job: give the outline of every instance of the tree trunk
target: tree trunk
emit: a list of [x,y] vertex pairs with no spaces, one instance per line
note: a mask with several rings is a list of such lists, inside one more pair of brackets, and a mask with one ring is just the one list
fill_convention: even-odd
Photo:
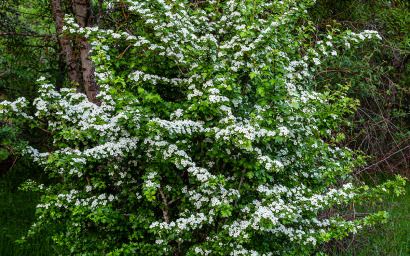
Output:
[[[95,65],[94,67],[92,61],[89,57],[90,45],[88,42],[88,39],[84,37],[79,37],[80,45],[80,55],[81,59],[82,71],[84,86],[89,101],[99,105],[101,104],[101,101],[96,98],[99,92],[99,88],[95,80],[94,74],[95,70]],[[90,25],[90,18],[92,15],[92,0],[73,0],[72,4],[76,19],[77,23],[80,27],[86,27]]]
[[74,51],[71,45],[69,36],[63,34],[63,26],[65,25],[64,20],[64,14],[60,0],[49,0],[52,10],[54,18],[57,35],[59,43],[63,53],[68,70],[68,77],[72,85],[76,86],[78,92],[85,92],[81,86],[81,76],[75,57]]

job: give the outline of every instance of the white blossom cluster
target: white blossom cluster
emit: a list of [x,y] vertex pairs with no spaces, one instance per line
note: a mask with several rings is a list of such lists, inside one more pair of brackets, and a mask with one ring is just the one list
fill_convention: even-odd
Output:
[[[74,189],[49,198],[38,206],[46,216],[47,211],[59,211],[67,216],[83,216],[83,220],[73,220],[73,227],[86,228],[90,221],[97,217],[99,209],[118,215],[116,219],[127,218],[127,230],[135,229],[155,238],[151,244],[166,252],[174,251],[170,244],[177,244],[199,255],[213,255],[219,246],[226,255],[274,255],[281,251],[281,243],[268,248],[248,248],[247,243],[259,235],[274,243],[272,237],[277,237],[296,244],[314,246],[324,241],[323,234],[331,233],[336,225],[350,232],[356,232],[362,226],[353,222],[318,217],[318,213],[333,205],[346,203],[356,198],[355,187],[349,183],[339,188],[331,176],[342,177],[353,153],[348,150],[333,147],[323,141],[324,136],[332,136],[331,128],[344,111],[335,112],[326,95],[310,91],[314,84],[313,78],[326,62],[338,57],[341,45],[337,45],[339,38],[346,48],[361,41],[380,37],[375,31],[326,36],[300,54],[303,43],[295,40],[290,24],[305,16],[307,8],[314,1],[261,1],[256,5],[245,4],[247,1],[229,0],[218,10],[211,11],[186,5],[179,1],[145,0],[120,1],[128,11],[143,21],[141,31],[148,29],[150,33],[137,32],[133,33],[93,28],[79,28],[74,19],[67,17],[64,29],[67,33],[76,33],[90,38],[100,92],[101,107],[90,103],[85,96],[67,88],[57,90],[42,77],[39,97],[34,101],[35,117],[48,119],[47,129],[53,135],[55,150],[42,153],[32,147],[27,147],[25,153],[44,166],[46,170],[64,181],[62,186],[79,186]],[[141,53],[140,58],[147,62],[144,52],[149,51],[164,62],[173,64],[178,75],[166,75],[149,71],[142,63],[129,72],[127,83],[141,91],[159,95],[158,106],[166,101],[167,110],[150,111],[145,102],[150,97],[117,93],[112,86],[118,78],[108,64],[115,58],[109,54],[116,44],[125,42]],[[23,98],[13,102],[0,102],[0,114],[15,114],[34,120],[23,111],[27,106],[27,101]],[[170,94],[177,90],[181,99],[173,102],[151,88],[163,88]],[[308,33],[310,27],[302,27],[300,31]],[[111,231],[102,224],[101,232]],[[323,186],[327,181],[332,186]]]

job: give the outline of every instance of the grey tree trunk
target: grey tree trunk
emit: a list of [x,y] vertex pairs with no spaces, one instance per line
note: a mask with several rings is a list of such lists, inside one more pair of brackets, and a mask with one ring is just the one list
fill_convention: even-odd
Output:
[[[84,86],[89,101],[99,105],[102,103],[96,97],[99,92],[99,88],[95,80],[94,74],[95,72],[95,65],[94,67],[92,61],[89,57],[90,45],[88,42],[88,39],[84,37],[79,37],[80,45],[80,53]],[[90,22],[90,18],[92,15],[92,0],[73,0],[72,4],[76,19],[78,25],[83,28],[91,25]]]
[[52,10],[54,18],[57,35],[59,43],[63,53],[64,57],[68,70],[68,77],[72,85],[76,86],[78,92],[85,92],[81,86],[81,76],[78,65],[76,61],[74,51],[71,44],[69,37],[63,34],[63,26],[65,25],[64,20],[64,14],[60,0],[49,0]]
[[[79,37],[80,55],[80,63],[76,62],[75,54],[69,37],[63,34],[64,18],[64,12],[62,7],[61,0],[49,0],[54,17],[56,29],[60,45],[62,49],[68,69],[68,76],[71,83],[76,86],[78,92],[85,92],[89,101],[99,105],[102,103],[96,98],[99,92],[99,88],[94,77],[95,67],[89,57],[90,45],[87,38],[83,37]],[[74,12],[77,24],[81,27],[86,27],[90,25],[90,18],[92,15],[92,0],[73,0],[71,6]],[[81,66],[81,71],[79,67],[79,66]]]

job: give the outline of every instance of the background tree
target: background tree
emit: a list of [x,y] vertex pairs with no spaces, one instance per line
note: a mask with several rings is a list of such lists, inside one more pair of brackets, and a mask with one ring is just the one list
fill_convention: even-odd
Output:
[[[347,136],[346,145],[352,148],[359,149],[374,157],[373,163],[358,172],[359,176],[364,175],[365,179],[373,179],[375,183],[379,175],[373,175],[377,173],[394,174],[400,173],[409,177],[410,136],[409,123],[410,88],[409,83],[410,65],[409,67],[410,39],[408,27],[410,26],[410,4],[406,1],[341,1],[321,0],[309,11],[316,23],[317,33],[341,29],[348,29],[355,32],[365,29],[377,30],[384,40],[361,46],[355,56],[346,56],[345,60],[338,63],[328,63],[328,69],[316,76],[320,90],[331,90],[335,89],[334,85],[341,81],[345,84],[350,85],[349,95],[360,100],[361,104],[352,121],[354,125],[344,131]],[[356,59],[353,63],[352,58]]]

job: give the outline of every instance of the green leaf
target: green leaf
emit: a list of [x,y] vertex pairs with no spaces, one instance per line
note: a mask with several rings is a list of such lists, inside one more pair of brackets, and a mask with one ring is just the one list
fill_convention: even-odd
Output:
[[298,102],[294,102],[290,104],[294,109],[299,109],[299,103]]

